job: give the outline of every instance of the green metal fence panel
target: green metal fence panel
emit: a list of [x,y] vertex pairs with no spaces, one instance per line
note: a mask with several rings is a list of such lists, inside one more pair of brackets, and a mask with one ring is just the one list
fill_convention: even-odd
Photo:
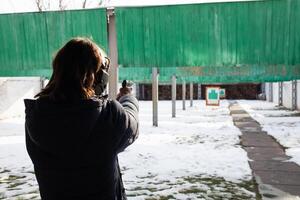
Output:
[[[252,65],[250,66],[246,66],[240,67],[230,66],[225,68],[219,67],[163,67],[159,68],[159,81],[162,83],[170,83],[172,75],[177,75],[178,81],[179,83],[184,80],[187,82],[203,83],[207,84],[212,83],[239,83],[262,82],[267,82],[286,81],[290,80],[299,79],[300,75],[300,66],[292,66],[280,65],[268,66]],[[138,83],[151,83],[152,74],[152,69],[149,67],[119,67],[119,77],[120,81],[125,79],[129,79],[133,80]]]
[[51,61],[56,52],[62,45],[73,37],[77,37],[80,36],[92,38],[96,43],[105,49],[107,49],[107,36],[106,9],[92,9],[90,10],[60,11],[33,13],[9,14],[0,15],[0,76],[50,76],[52,71],[51,68]]
[[[145,82],[150,80],[149,69],[153,67],[178,69],[176,67],[197,67],[206,69],[217,68],[218,75],[204,73],[198,78],[191,76],[193,80],[213,82],[218,81],[232,82],[275,81],[300,78],[300,73],[292,74],[293,70],[300,68],[300,0],[266,0],[265,1],[218,3],[173,6],[130,8],[116,8],[119,63],[124,67],[120,69],[120,80],[123,72],[130,78],[145,77]],[[266,73],[257,73],[257,71],[267,72],[277,68],[273,66],[280,66],[280,70],[272,76]],[[233,75],[237,69],[244,69],[248,73]],[[219,78],[229,70],[232,74],[224,78]],[[161,80],[169,78],[169,74],[166,78],[160,75]],[[142,74],[143,69],[148,75]]]
[[[116,10],[119,62],[121,66],[120,71],[120,79],[126,78],[141,82],[150,82],[151,67],[160,67],[160,79],[165,82],[175,73],[184,79],[199,82],[242,82],[275,81],[295,79],[299,79],[300,57],[300,15],[300,0],[266,0],[264,1],[204,4],[156,7],[134,8],[117,8]],[[51,60],[56,50],[72,37],[79,36],[91,37],[107,50],[106,9],[96,9],[91,10],[13,14],[0,15],[0,76],[23,76],[38,75],[49,76],[51,72]],[[192,67],[193,71],[202,70],[202,74],[185,73],[187,67]],[[240,73],[243,69],[244,73]]]

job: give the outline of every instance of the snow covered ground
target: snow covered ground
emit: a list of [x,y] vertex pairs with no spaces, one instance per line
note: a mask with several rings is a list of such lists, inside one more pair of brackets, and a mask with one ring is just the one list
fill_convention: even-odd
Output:
[[292,157],[291,160],[295,162],[300,166],[300,111],[292,111],[276,106],[276,104],[264,101],[249,101],[241,100],[237,102],[256,120],[260,123],[263,128],[263,130],[268,132],[268,134],[272,135],[282,146],[286,147],[286,154]]
[[14,199],[40,199],[39,197],[38,188],[31,163],[31,162],[26,152],[24,133],[24,119],[19,118],[12,119],[0,120],[0,199],[5,199],[9,200]]
[[[224,100],[218,108],[205,106],[205,101],[194,101],[194,107],[187,107],[186,111],[181,111],[181,102],[177,101],[177,118],[171,118],[171,101],[159,101],[159,127],[152,127],[152,115],[151,102],[140,102],[140,135],[137,141],[119,156],[121,166],[123,173],[123,178],[129,199],[133,200],[144,199],[231,199],[255,199],[254,187],[246,153],[239,145],[239,138],[240,132],[233,124],[231,116],[229,115],[228,102]],[[0,199],[39,199],[37,184],[34,177],[32,165],[27,155],[24,143],[24,137],[23,118],[0,120]]]
[[171,118],[171,102],[167,101],[163,101],[159,103],[159,127],[152,127],[151,102],[141,102],[140,109],[141,128],[139,140],[120,155],[120,163],[124,170],[124,177],[125,185],[128,189],[127,193],[134,199],[142,199],[151,197],[157,199],[164,197],[172,197],[175,199],[224,199],[228,198],[239,199],[238,194],[244,197],[241,199],[249,199],[253,198],[254,194],[237,184],[251,179],[251,172],[247,162],[247,157],[245,151],[238,145],[240,132],[233,124],[231,116],[229,115],[228,102],[222,100],[220,108],[206,107],[204,101],[196,101],[194,108],[187,107],[186,111],[181,110],[181,102],[177,101],[177,114],[176,118]]

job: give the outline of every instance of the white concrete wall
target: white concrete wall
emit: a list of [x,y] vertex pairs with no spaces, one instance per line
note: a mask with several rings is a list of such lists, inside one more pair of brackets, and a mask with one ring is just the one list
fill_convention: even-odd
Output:
[[271,83],[265,82],[264,85],[264,91],[265,89],[264,93],[265,91],[266,101],[270,101],[270,95],[269,88],[270,90],[269,84]]
[[283,106],[290,109],[292,108],[292,82],[290,81],[286,81],[288,82],[283,82]]
[[[283,82],[283,106],[287,108],[292,109],[292,81],[285,81],[287,82]],[[274,83],[273,84],[273,102],[277,104],[279,104],[279,86],[278,82]],[[298,80],[297,83],[297,109],[300,110],[300,80]],[[266,92],[267,100],[269,100],[269,83],[267,83],[266,86]]]
[[277,82],[273,83],[273,102],[277,104],[278,106],[279,102],[279,84],[280,83]]
[[265,87],[266,101],[270,101],[271,100],[270,91],[270,83],[265,83]]
[[40,78],[38,77],[31,78],[26,77],[2,78],[0,76],[0,119],[8,118],[12,117],[23,116],[24,114],[24,109],[25,109],[23,100],[26,98],[33,98],[35,94],[37,94],[40,90],[41,85]]

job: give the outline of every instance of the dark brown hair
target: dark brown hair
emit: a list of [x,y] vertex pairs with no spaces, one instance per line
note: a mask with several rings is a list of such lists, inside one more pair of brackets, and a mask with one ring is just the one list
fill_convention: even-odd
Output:
[[46,87],[39,93],[34,97],[48,97],[53,100],[60,101],[82,99],[88,99],[94,95],[94,85],[96,75],[100,70],[102,66],[104,55],[102,50],[93,42],[89,39],[85,38],[73,38],[62,47],[57,53],[52,63],[53,73]]

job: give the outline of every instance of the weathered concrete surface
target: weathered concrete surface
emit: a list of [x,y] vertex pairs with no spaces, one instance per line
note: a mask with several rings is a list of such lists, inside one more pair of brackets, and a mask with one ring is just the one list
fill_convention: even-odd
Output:
[[278,161],[273,162],[268,160],[266,161],[254,161],[249,163],[251,168],[254,170],[260,170],[277,171],[283,171],[296,172],[300,172],[299,166],[296,164],[292,162],[276,162]]
[[253,174],[258,184],[259,191],[263,199],[276,199],[280,200],[291,199],[300,199],[300,166],[293,162],[288,162],[289,156],[286,155],[284,149],[274,138],[263,131],[259,123],[253,119],[250,115],[237,104],[231,104],[230,109],[234,124],[241,130],[242,134],[240,138],[241,140],[241,144],[247,152],[249,159],[249,164],[253,172]]
[[5,119],[15,117],[24,116],[24,111],[25,109],[23,100],[27,98],[32,98],[40,91],[41,87],[41,79],[38,77],[11,77],[3,78],[5,77],[0,77],[0,119]]

